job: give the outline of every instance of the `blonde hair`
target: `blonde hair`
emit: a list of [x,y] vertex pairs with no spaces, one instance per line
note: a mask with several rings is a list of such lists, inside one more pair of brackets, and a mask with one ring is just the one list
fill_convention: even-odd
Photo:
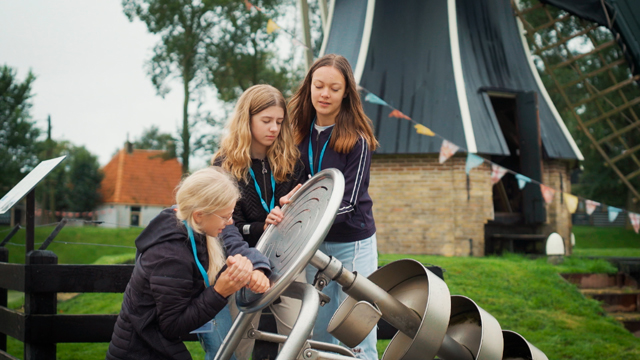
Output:
[[228,131],[221,142],[220,148],[214,155],[211,162],[213,165],[219,158],[222,162],[221,166],[232,174],[238,180],[248,181],[248,171],[251,166],[250,148],[252,143],[251,124],[251,117],[268,108],[274,106],[282,107],[284,116],[280,132],[274,142],[267,150],[267,157],[274,177],[277,182],[284,182],[294,171],[295,165],[300,156],[298,148],[295,144],[284,97],[279,90],[269,85],[262,84],[252,86],[243,93],[237,103],[234,113],[227,123],[226,127]]
[[[208,214],[234,205],[241,195],[235,179],[219,167],[209,167],[198,171],[183,179],[176,189],[177,218],[182,221],[186,221],[195,232],[202,234],[202,230],[194,220],[193,214],[197,211]],[[221,243],[217,237],[206,236],[207,249],[209,257],[209,265],[207,271],[209,282],[212,286],[219,271],[225,264],[226,255]]]
[[361,136],[366,140],[369,150],[374,151],[379,144],[374,135],[372,122],[364,112],[351,66],[344,56],[333,54],[328,54],[316,60],[309,70],[301,86],[289,101],[289,109],[296,144],[301,143],[310,131],[312,122],[316,115],[316,111],[312,104],[311,95],[312,78],[317,69],[327,66],[335,68],[343,75],[345,82],[345,96],[342,101],[340,110],[336,117],[334,130],[329,146],[338,153],[349,153]]

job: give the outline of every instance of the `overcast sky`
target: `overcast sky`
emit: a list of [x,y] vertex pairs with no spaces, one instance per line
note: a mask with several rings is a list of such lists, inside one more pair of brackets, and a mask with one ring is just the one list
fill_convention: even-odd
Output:
[[[121,1],[69,0],[44,1],[24,0],[0,1],[0,64],[5,64],[17,70],[19,80],[23,81],[30,68],[37,77],[33,86],[32,115],[41,129],[46,130],[47,114],[52,118],[52,137],[56,140],[68,140],[77,145],[82,145],[98,157],[102,167],[108,162],[115,151],[123,146],[128,133],[131,140],[140,136],[145,128],[156,125],[164,132],[174,133],[181,122],[183,93],[178,82],[164,99],[157,96],[144,67],[158,38],[148,33],[142,21],[129,22],[122,10]],[[215,107],[213,96],[207,106]]]

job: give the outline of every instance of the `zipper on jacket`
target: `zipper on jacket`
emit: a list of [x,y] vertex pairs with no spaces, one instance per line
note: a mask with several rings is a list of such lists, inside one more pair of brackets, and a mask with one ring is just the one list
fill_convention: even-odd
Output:
[[[316,149],[314,157],[314,167],[319,170],[319,166],[318,162],[320,149],[319,148],[319,139],[322,132],[320,131],[319,130],[317,135],[316,142]],[[317,129],[316,130],[317,132]]]
[[264,159],[261,159],[262,171],[261,170],[263,177],[263,183],[265,188],[264,191],[264,197],[265,202],[268,202],[269,196],[268,198],[267,187],[268,189],[266,178],[267,170],[266,168]]

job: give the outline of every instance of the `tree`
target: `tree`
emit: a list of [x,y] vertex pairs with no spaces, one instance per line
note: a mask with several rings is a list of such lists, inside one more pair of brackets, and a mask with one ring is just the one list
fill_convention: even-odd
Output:
[[[282,70],[273,66],[269,44],[273,44],[274,37],[263,37],[263,33],[268,19],[264,14],[257,12],[248,12],[243,3],[236,0],[123,0],[124,12],[131,22],[137,17],[146,24],[150,33],[160,35],[161,39],[154,49],[154,54],[148,64],[151,79],[159,95],[163,96],[169,92],[168,79],[177,77],[181,80],[184,93],[183,116],[180,136],[182,167],[184,174],[189,170],[189,157],[193,150],[191,146],[191,132],[198,118],[211,118],[201,114],[193,115],[190,122],[189,106],[191,102],[202,102],[197,94],[209,85],[216,86],[221,99],[225,101],[235,100],[239,93],[247,87],[260,82],[272,83],[278,86],[285,84]],[[259,3],[261,9],[266,9],[275,15],[274,7],[279,0],[265,0]]]
[[144,130],[142,135],[133,142],[134,148],[140,149],[159,150],[163,150],[165,153],[164,159],[169,159],[177,157],[176,153],[175,138],[171,134],[165,133],[161,133],[158,127],[153,125],[149,128]]
[[30,71],[22,83],[18,81],[16,71],[5,65],[0,68],[0,175],[0,193],[5,193],[18,183],[38,162],[37,154],[40,144],[38,140],[40,130],[31,119],[30,111],[31,105],[31,87],[35,77]]
[[92,211],[99,204],[101,200],[99,191],[101,182],[104,176],[101,170],[96,156],[92,154],[82,146],[70,148],[69,155],[67,173],[67,186],[69,189],[67,201],[69,211]]

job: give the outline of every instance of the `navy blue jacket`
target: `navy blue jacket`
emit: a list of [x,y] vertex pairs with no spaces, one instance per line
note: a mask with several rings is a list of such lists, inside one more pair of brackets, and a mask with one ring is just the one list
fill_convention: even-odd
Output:
[[[365,139],[361,136],[350,152],[346,154],[338,153],[328,145],[322,159],[321,169],[334,168],[342,172],[345,179],[345,192],[335,220],[325,240],[329,242],[354,242],[371,237],[376,231],[372,210],[373,203],[368,191],[370,176],[371,154]],[[320,154],[324,145],[328,139],[332,129],[326,129],[319,134],[314,127],[311,136],[311,143],[313,155],[314,174],[317,173]],[[309,160],[309,144],[310,138],[308,135],[299,145],[305,173],[303,179],[307,178],[311,174]]]
[[[128,359],[144,360],[149,359],[191,359],[191,355],[182,341],[181,336],[201,326],[211,319],[227,305],[227,298],[216,292],[213,286],[205,288],[204,279],[195,262],[189,238],[185,227],[177,218],[173,209],[165,209],[156,217],[150,223],[135,241],[138,255],[132,275],[124,293],[122,307],[116,322],[106,357],[107,360]],[[228,255],[242,254],[252,261],[255,269],[262,269],[268,276],[270,273],[269,260],[255,249],[249,248],[235,226],[228,225],[220,236]],[[208,268],[209,259],[204,235],[194,233],[197,256],[204,268]]]

